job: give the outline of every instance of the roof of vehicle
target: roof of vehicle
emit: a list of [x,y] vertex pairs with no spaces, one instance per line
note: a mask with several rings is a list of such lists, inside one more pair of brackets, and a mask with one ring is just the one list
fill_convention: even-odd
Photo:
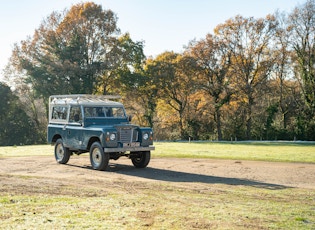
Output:
[[69,104],[76,105],[74,104],[83,105],[103,105],[122,106],[122,103],[121,103],[114,101],[109,100],[112,99],[118,99],[122,98],[118,95],[99,95],[79,94],[72,94],[68,95],[53,95],[49,97],[49,101],[50,105],[65,105]]

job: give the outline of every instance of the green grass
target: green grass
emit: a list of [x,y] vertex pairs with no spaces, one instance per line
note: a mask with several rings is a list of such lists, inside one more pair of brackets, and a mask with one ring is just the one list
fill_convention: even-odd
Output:
[[276,142],[242,142],[232,143],[226,142],[222,143],[218,142],[190,142],[192,143],[184,142],[155,142],[156,149],[153,153],[153,156],[158,157],[203,158],[225,159],[242,160],[276,161],[279,162],[296,162],[315,163],[315,144],[304,143]]
[[[315,163],[315,146],[314,142],[232,142],[190,142],[192,143],[184,142],[155,142],[156,150],[152,152],[152,157],[162,157],[185,158],[203,158],[222,159],[245,160],[271,161],[278,162],[294,162]],[[52,156],[54,150],[53,146],[47,145],[36,145],[32,146],[24,146],[4,147],[0,147],[0,157],[17,157],[34,155],[35,156]]]
[[33,145],[29,146],[25,145],[27,146],[12,146],[0,147],[0,158],[3,157],[17,157],[36,156],[50,156],[54,154],[54,147],[50,145]]
[[310,191],[299,189],[269,190],[265,189],[241,186],[232,187],[227,185],[212,185],[201,191],[178,187],[164,183],[158,184],[147,183],[133,187],[136,193],[131,193],[127,190],[121,191],[112,189],[111,193],[105,194],[100,191],[96,191],[97,195],[93,196],[80,196],[78,191],[73,191],[74,196],[62,196],[37,194],[33,196],[13,195],[1,195],[0,200],[0,224],[5,229],[56,229],[314,229],[315,225],[314,209],[315,201],[315,191]]

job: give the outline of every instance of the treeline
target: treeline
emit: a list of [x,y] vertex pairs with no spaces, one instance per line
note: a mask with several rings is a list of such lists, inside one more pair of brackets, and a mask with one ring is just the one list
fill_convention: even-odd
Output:
[[[216,27],[213,34],[209,33],[204,39],[189,42],[183,53],[166,52],[154,57],[146,57],[143,53],[143,42],[133,41],[129,34],[121,34],[116,25],[118,17],[110,10],[104,10],[101,6],[91,2],[77,4],[62,13],[54,12],[43,21],[32,37],[15,45],[10,61],[5,71],[6,81],[12,91],[5,84],[1,85],[1,94],[18,95],[20,107],[27,117],[28,127],[18,126],[25,131],[13,136],[16,141],[5,142],[4,135],[0,133],[0,145],[39,142],[44,142],[47,122],[48,96],[55,94],[120,94],[128,112],[134,116],[134,123],[153,127],[155,131],[155,138],[159,140],[195,139],[202,140],[315,140],[315,0],[309,0],[302,5],[298,5],[292,12],[284,13],[276,12],[263,18],[243,17],[239,15],[229,19]],[[18,118],[7,115],[1,121],[1,131],[4,124]],[[33,135],[28,134],[28,129],[33,130]],[[29,138],[19,140],[23,135]],[[6,110],[6,104],[0,108]]]

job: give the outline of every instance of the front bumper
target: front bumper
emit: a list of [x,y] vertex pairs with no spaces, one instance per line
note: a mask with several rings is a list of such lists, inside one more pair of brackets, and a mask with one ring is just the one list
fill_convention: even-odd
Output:
[[144,147],[138,146],[140,147],[129,147],[113,148],[104,148],[104,152],[110,153],[113,152],[125,152],[129,151],[131,152],[148,151],[155,150],[155,146]]

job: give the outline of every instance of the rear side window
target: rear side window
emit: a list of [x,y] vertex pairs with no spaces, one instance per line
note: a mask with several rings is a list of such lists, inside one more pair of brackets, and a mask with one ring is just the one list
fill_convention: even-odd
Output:
[[54,107],[53,107],[52,111],[52,115],[51,119],[54,120],[62,120],[66,121],[68,113],[68,108],[65,106],[56,106]]
[[125,117],[125,114],[123,108],[119,107],[115,107],[111,108],[111,115],[114,117],[119,117],[117,118]]
[[123,107],[115,107],[99,106],[95,106],[93,107],[85,107],[84,109],[85,117],[91,117],[95,118],[100,117],[105,117],[120,118],[124,118],[126,117],[125,114]]

